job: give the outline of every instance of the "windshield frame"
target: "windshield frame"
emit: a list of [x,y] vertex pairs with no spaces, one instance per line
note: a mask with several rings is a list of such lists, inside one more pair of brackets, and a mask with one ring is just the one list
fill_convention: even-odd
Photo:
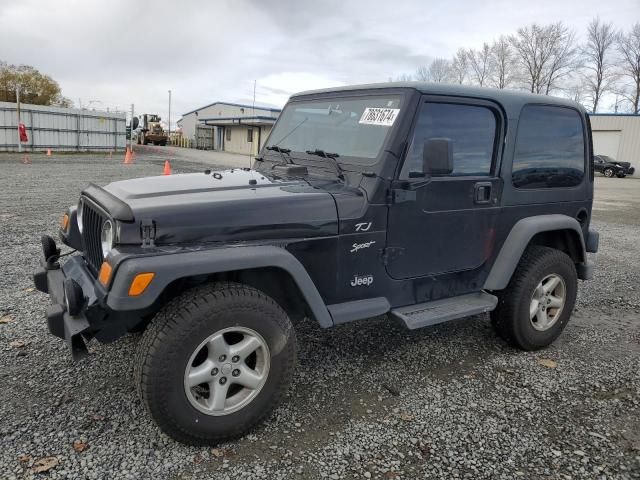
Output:
[[[407,89],[402,88],[383,88],[360,91],[346,90],[337,92],[303,95],[292,97],[283,108],[283,112],[291,105],[313,102],[324,102],[336,100],[348,100],[353,99],[358,100],[370,97],[378,98],[388,96],[398,97],[399,101],[398,107],[400,111],[392,126],[391,126],[376,156],[371,158],[345,155],[341,152],[327,149],[327,153],[336,153],[340,155],[334,160],[341,165],[349,165],[360,169],[377,165],[394,142],[395,137],[405,115],[408,104],[408,98]],[[334,161],[315,155],[311,155],[303,151],[292,150],[290,154],[292,159],[306,161],[300,165],[318,166],[319,161],[324,165]],[[271,130],[261,150],[261,156],[273,157],[275,161],[282,160],[277,152],[270,151],[265,148],[272,145],[272,137],[280,118]],[[326,165],[330,169],[334,169],[334,165]],[[310,150],[319,146],[309,146]]]

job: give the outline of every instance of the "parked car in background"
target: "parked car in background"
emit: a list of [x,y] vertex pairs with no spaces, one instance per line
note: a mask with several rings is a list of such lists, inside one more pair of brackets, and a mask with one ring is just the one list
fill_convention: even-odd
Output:
[[601,155],[596,155],[594,158],[594,170],[601,173],[607,177],[613,177],[614,175],[620,178],[624,178],[627,175],[632,175],[636,171],[629,162],[619,162],[609,156]]

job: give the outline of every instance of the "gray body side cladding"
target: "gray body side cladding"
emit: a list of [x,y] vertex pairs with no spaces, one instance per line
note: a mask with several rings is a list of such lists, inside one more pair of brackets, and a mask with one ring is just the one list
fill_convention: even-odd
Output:
[[330,305],[327,307],[330,312],[335,324],[340,324],[362,319],[374,317],[385,314],[390,311],[391,307],[388,301],[385,297],[377,297],[368,299],[359,300]]
[[[325,328],[334,325],[329,312],[314,283],[303,266],[296,258],[283,248],[269,245],[265,246],[238,246],[154,256],[135,257],[125,260],[117,269],[111,290],[107,298],[107,305],[114,310],[137,310],[149,307],[172,281],[185,277],[238,270],[269,267],[279,268],[290,274],[307,302],[313,314],[321,326]],[[145,292],[141,296],[133,297],[128,295],[128,289],[135,274],[154,271],[155,277]]]
[[529,242],[537,233],[560,230],[574,230],[579,236],[584,259],[586,258],[585,249],[585,243],[580,225],[576,219],[565,215],[556,214],[527,217],[520,220],[515,224],[507,237],[485,282],[483,289],[488,290],[500,290],[506,288],[518,264],[523,253]]

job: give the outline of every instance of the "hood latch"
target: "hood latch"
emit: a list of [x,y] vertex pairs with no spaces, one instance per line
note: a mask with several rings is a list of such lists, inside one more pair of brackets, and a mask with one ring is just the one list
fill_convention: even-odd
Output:
[[156,225],[154,220],[148,219],[143,219],[141,222],[141,227],[142,247],[155,247]]

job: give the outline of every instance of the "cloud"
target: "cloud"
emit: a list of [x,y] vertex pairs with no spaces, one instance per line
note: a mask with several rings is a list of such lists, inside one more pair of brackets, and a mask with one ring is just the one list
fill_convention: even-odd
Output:
[[174,116],[213,101],[253,101],[253,82],[257,79],[256,102],[282,106],[291,93],[303,90],[349,84],[382,81],[402,73],[410,73],[433,57],[450,57],[459,46],[476,46],[533,21],[545,23],[561,20],[581,32],[595,14],[625,29],[638,18],[637,0],[620,0],[603,3],[599,0],[538,1],[518,0],[431,2],[416,0],[393,2],[386,0],[281,0],[270,2],[262,0],[196,0],[185,2],[156,0],[151,7],[147,2],[81,0],[23,0],[16,2],[0,1],[0,60],[32,65],[58,80],[65,94],[75,102],[102,101],[98,106],[124,108],[135,102],[137,112],[158,113],[166,119],[168,103],[168,89],[172,90]]

